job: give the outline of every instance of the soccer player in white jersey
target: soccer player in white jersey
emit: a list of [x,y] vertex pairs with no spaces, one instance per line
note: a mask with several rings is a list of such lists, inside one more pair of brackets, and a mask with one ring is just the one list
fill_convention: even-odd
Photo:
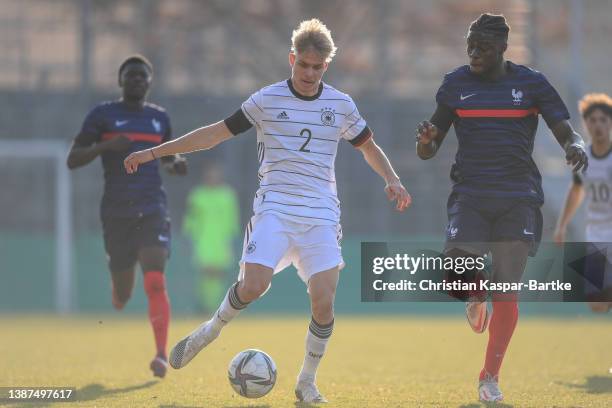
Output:
[[603,271],[589,270],[590,265],[600,269],[604,267],[603,288],[587,288],[587,295],[590,300],[589,305],[594,312],[608,312],[612,307],[612,270],[603,266],[612,262],[612,134],[612,98],[605,94],[598,93],[585,95],[579,103],[579,110],[583,118],[585,126],[591,138],[591,144],[587,152],[589,163],[588,170],[583,174],[575,173],[573,180],[566,197],[563,209],[554,234],[554,241],[560,245],[565,241],[567,227],[578,208],[586,197],[586,241],[593,244],[597,250],[608,254],[608,261],[597,266],[586,264],[586,273],[601,274]]
[[128,174],[137,171],[138,166],[159,157],[210,148],[252,127],[256,126],[260,185],[253,203],[254,214],[247,226],[238,280],[228,291],[226,297],[212,317],[174,346],[170,358],[171,366],[178,369],[183,367],[218,336],[222,328],[250,303],[264,294],[270,285],[273,274],[293,263],[307,287],[311,302],[312,317],[306,337],[306,351],[295,390],[298,400],[311,403],[327,402],[315,385],[316,371],[327,346],[334,324],[333,303],[340,270],[344,266],[339,243],[341,232],[339,221],[340,209],[336,188],[334,165],[339,140],[344,139],[360,150],[367,162],[386,182],[385,191],[389,199],[396,201],[396,209],[402,211],[410,205],[411,199],[381,148],[374,142],[372,133],[349,96],[322,82],[322,77],[336,52],[330,31],[317,19],[302,22],[293,32],[289,63],[291,67],[291,78],[266,87],[252,94],[232,116],[220,122],[197,129],[171,142],[130,155],[124,162]]

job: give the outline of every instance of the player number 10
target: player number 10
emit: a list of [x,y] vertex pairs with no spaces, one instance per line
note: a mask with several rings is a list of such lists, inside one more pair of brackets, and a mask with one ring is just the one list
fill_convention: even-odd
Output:
[[590,189],[592,193],[593,201],[594,203],[601,202],[608,202],[610,197],[610,191],[607,184],[599,184],[597,187],[595,184],[591,184]]

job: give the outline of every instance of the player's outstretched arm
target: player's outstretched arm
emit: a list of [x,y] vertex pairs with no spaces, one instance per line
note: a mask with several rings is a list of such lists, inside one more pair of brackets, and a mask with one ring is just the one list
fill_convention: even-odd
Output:
[[183,153],[187,153],[202,150],[207,150],[232,137],[233,135],[227,127],[223,120],[214,124],[196,129],[176,139],[167,142],[153,148],[132,153],[125,159],[124,164],[126,171],[130,174],[136,172],[139,165],[163,157]]
[[[452,112],[449,108],[443,105],[438,105],[430,121],[424,121],[420,122],[415,131],[416,141],[416,149],[418,157],[425,160],[435,156],[445,137],[452,123],[454,114]],[[433,123],[442,124],[442,126],[437,126]]]
[[567,120],[562,120],[550,128],[553,134],[566,153],[566,162],[573,167],[573,172],[582,169],[582,173],[586,171],[588,167],[588,158],[586,154],[585,145],[581,136],[575,131]]
[[567,228],[576,211],[580,206],[584,199],[585,195],[584,187],[580,184],[575,182],[571,184],[571,185],[566,195],[562,211],[556,226],[553,237],[555,244],[562,245],[565,241],[565,239]]
[[390,201],[396,201],[396,210],[403,211],[411,205],[411,196],[405,189],[387,157],[381,148],[374,142],[373,138],[371,138],[357,148],[363,153],[364,158],[371,168],[386,181],[385,191]]

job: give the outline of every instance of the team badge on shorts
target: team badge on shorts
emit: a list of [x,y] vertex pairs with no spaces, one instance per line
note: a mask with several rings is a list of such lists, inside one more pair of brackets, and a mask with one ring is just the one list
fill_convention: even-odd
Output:
[[248,245],[247,244],[246,253],[249,254],[253,253],[256,249],[256,243],[253,241],[251,241]]
[[332,109],[330,108],[324,108],[321,115],[321,121],[324,125],[331,126],[335,123],[335,115]]
[[458,227],[455,227],[449,226],[447,230],[447,234],[449,239],[455,239],[457,235],[458,231]]

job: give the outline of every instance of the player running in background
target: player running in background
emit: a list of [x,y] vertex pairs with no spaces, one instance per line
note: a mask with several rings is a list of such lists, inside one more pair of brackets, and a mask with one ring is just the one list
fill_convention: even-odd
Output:
[[[586,94],[579,103],[579,110],[584,121],[585,127],[591,139],[591,143],[586,153],[589,159],[589,169],[584,174],[574,173],[573,182],[568,190],[563,209],[554,234],[554,241],[560,245],[565,242],[567,226],[582,203],[586,195],[586,241],[595,245],[589,251],[598,250],[608,254],[612,248],[612,154],[612,98],[605,94]],[[599,266],[594,263],[586,265],[595,268],[584,272],[595,276],[603,274],[602,287],[598,288],[587,286],[587,295],[591,309],[595,312],[608,312],[612,307],[612,273],[607,266],[608,262],[603,261]]]
[[340,246],[340,206],[337,196],[334,165],[339,140],[345,139],[360,150],[367,162],[386,182],[385,190],[389,199],[397,201],[397,210],[402,211],[409,206],[411,199],[384,153],[373,140],[372,133],[349,96],[322,82],[322,77],[336,52],[330,31],[318,19],[301,22],[293,34],[289,60],[292,78],[265,87],[251,95],[233,115],[223,121],[195,130],[180,138],[152,149],[133,153],[125,161],[126,170],[132,174],[142,164],[161,156],[210,148],[254,126],[257,130],[257,151],[260,164],[258,175],[261,183],[253,201],[254,214],[246,230],[238,281],[230,289],[214,316],[174,346],[169,361],[174,368],[182,368],[200,351],[218,336],[222,328],[252,302],[264,294],[270,286],[273,274],[294,263],[301,279],[306,283],[311,302],[312,318],[307,332],[305,356],[295,390],[298,399],[310,403],[327,402],[315,385],[316,372],[333,330],[334,320],[333,305],[340,269],[344,266]]
[[[447,256],[482,256],[490,251],[492,255],[492,280],[499,282],[516,282],[521,280],[528,256],[535,254],[541,236],[542,222],[540,208],[544,200],[540,174],[531,156],[533,149],[539,114],[541,114],[566,154],[566,160],[577,170],[588,164],[582,138],[571,128],[567,109],[556,91],[541,73],[504,59],[509,29],[504,16],[484,14],[470,25],[467,37],[467,51],[469,63],[447,74],[436,96],[437,108],[430,120],[420,123],[417,129],[417,154],[422,159],[429,159],[435,155],[450,127],[454,125],[459,147],[451,171],[453,186],[448,202],[448,222],[445,252]],[[498,382],[500,367],[518,319],[517,293],[492,293],[493,308],[485,361],[479,377],[479,398],[484,401],[500,401],[503,397]],[[480,333],[486,329],[489,318],[486,302],[471,297],[466,306],[467,318],[473,330]]]
[[189,236],[192,242],[193,258],[194,264],[197,269],[196,282],[196,296],[200,310],[209,313],[215,310],[225,293],[226,284],[225,275],[235,262],[234,251],[234,241],[238,236],[239,232],[240,216],[238,200],[234,189],[223,181],[223,174],[221,168],[214,163],[204,166],[202,173],[202,184],[194,188],[189,194],[187,201],[187,210],[183,222],[183,232]]
[[[128,58],[121,64],[118,74],[122,96],[118,101],[100,103],[87,115],[80,132],[74,140],[67,159],[67,166],[71,169],[86,165],[100,155],[104,170],[105,186],[100,211],[104,235],[104,240],[112,282],[112,303],[116,310],[122,310],[131,295],[134,284],[136,261],[140,264],[144,277],[144,287],[148,300],[149,317],[153,330],[157,352],[150,366],[155,376],[164,377],[167,369],[167,337],[170,314],[170,305],[166,290],[164,273],[165,265],[170,249],[170,222],[166,206],[166,196],[161,184],[157,160],[145,165],[137,175],[127,175],[122,166],[123,161],[130,152],[156,146],[171,139],[170,121],[164,109],[145,101],[152,80],[153,70],[149,61],[139,54]],[[169,173],[186,174],[186,161],[178,155],[162,159],[162,164]]]

